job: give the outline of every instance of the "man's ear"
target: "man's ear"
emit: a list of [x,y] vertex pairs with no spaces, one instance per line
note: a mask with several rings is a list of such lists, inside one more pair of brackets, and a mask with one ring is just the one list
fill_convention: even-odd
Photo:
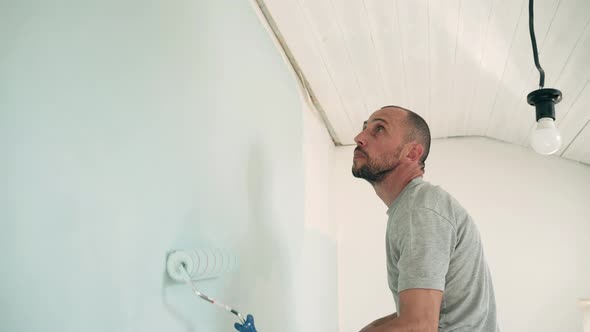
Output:
[[424,152],[424,147],[420,144],[416,142],[413,142],[407,145],[406,146],[406,151],[404,159],[406,159],[406,161],[419,161]]

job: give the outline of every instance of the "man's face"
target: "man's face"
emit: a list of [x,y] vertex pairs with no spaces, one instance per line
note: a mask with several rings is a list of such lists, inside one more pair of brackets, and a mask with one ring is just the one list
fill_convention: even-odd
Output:
[[352,173],[356,177],[365,179],[371,183],[378,183],[391,171],[395,169],[399,164],[400,160],[400,155],[404,145],[406,115],[405,111],[398,109],[389,108],[375,111],[364,124],[363,131],[355,137],[356,146],[353,159]]

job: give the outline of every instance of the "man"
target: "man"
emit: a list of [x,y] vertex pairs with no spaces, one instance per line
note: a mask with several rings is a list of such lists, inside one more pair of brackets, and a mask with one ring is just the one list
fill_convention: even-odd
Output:
[[430,131],[425,121],[415,113],[397,106],[386,106],[372,114],[355,140],[357,146],[354,153],[352,172],[354,176],[368,181],[374,188],[377,195],[388,207],[388,222],[386,234],[386,245],[388,280],[398,312],[375,321],[363,328],[361,332],[395,332],[400,331],[431,332],[499,332],[496,316],[495,297],[490,273],[485,260],[479,233],[471,218],[458,202],[442,189],[423,180],[422,176],[430,147]]

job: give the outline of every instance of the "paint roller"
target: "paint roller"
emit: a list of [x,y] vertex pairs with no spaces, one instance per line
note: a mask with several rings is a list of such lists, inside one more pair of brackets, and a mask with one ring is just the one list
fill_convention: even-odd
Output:
[[185,281],[186,272],[192,281],[196,281],[216,278],[225,273],[236,271],[239,266],[237,257],[227,251],[222,249],[207,248],[199,249],[180,250],[171,252],[168,257],[167,262],[167,267],[168,273],[173,280],[180,282]]
[[212,279],[216,278],[225,273],[232,272],[238,269],[239,265],[237,257],[225,250],[221,249],[206,248],[202,249],[179,250],[173,251],[167,256],[167,272],[172,279],[178,282],[185,282],[198,297],[227,311],[237,316],[242,324],[236,324],[235,326],[238,331],[247,331],[256,332],[254,325],[253,317],[249,314],[246,319],[236,310],[229,306],[206,295],[198,290],[193,281]]

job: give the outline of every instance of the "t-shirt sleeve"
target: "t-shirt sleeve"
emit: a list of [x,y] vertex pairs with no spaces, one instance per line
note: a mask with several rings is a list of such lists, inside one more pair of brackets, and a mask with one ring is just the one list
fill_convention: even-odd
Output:
[[434,211],[426,208],[418,208],[407,212],[405,220],[400,220],[401,226],[398,230],[396,245],[399,255],[398,268],[399,272],[398,287],[399,292],[408,289],[422,288],[445,291],[445,282],[451,256],[455,247],[456,237],[455,229],[448,220],[444,218]]

